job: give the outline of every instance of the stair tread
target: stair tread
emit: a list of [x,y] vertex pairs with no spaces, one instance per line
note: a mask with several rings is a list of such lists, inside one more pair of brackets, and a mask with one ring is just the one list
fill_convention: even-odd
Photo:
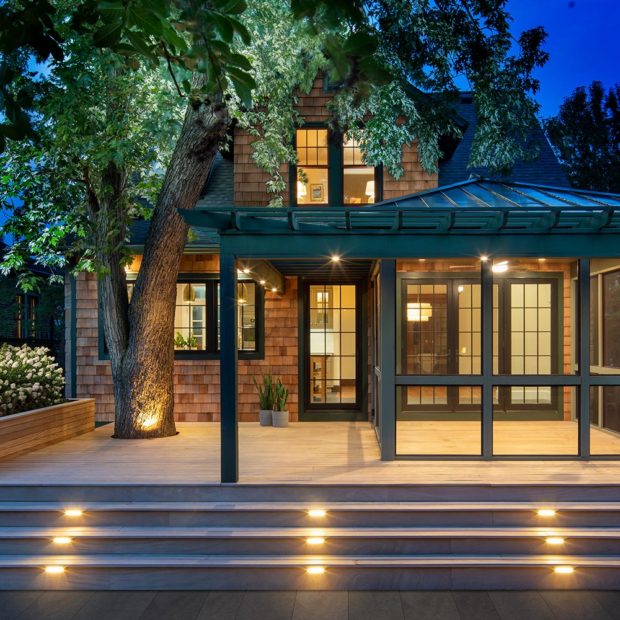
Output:
[[192,568],[291,568],[318,565],[347,568],[366,567],[370,568],[437,567],[552,567],[565,564],[577,567],[595,567],[620,568],[620,556],[524,555],[354,555],[342,556],[316,555],[234,555],[152,555],[94,554],[90,555],[24,555],[0,556],[0,569],[23,568],[38,568],[49,565],[101,568],[170,568],[181,567]]
[[32,502],[9,501],[0,503],[0,512],[14,512],[61,511],[70,507],[77,507],[85,511],[99,512],[104,511],[262,511],[270,512],[287,511],[305,511],[316,506],[332,512],[349,511],[481,511],[489,510],[508,511],[533,511],[543,507],[569,511],[593,511],[597,510],[620,511],[620,502],[591,501],[513,502],[428,502],[420,501],[398,502],[293,502],[166,502],[150,501],[124,502],[93,501],[49,502]]
[[620,538],[620,527],[522,527],[516,526],[494,527],[337,527],[242,527],[125,526],[23,527],[0,527],[0,539],[16,539],[49,538],[57,536],[70,536],[74,538],[180,538],[215,538],[219,539],[258,538],[291,538],[319,536],[329,538],[441,538],[467,537],[484,538],[538,538],[550,536],[560,536],[568,538]]

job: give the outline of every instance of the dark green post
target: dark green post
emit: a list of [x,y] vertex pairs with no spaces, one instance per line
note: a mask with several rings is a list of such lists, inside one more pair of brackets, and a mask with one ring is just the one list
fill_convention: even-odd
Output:
[[483,377],[482,398],[482,418],[481,433],[482,457],[488,459],[493,456],[493,282],[492,261],[489,259],[481,262],[482,342],[482,373]]
[[580,382],[578,398],[579,432],[579,455],[583,458],[589,458],[590,454],[590,369],[591,364],[590,355],[590,259],[582,258],[579,262],[578,286],[579,314],[579,368]]
[[237,345],[236,341],[237,325],[237,272],[234,254],[222,252],[220,256],[220,366],[221,468],[221,483],[234,483],[238,481],[239,475],[238,452],[237,369]]
[[381,332],[380,343],[380,402],[381,460],[385,461],[394,460],[396,455],[396,387],[395,383],[396,365],[395,353],[396,347],[396,310],[395,306],[396,292],[396,260],[381,260],[379,275],[380,275],[380,328]]

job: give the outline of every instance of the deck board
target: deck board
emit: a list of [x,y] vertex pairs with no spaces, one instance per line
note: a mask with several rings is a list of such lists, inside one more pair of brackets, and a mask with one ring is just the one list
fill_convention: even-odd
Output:
[[[617,484],[620,480],[620,461],[404,461],[382,462],[373,429],[366,423],[317,422],[293,424],[283,429],[259,427],[257,423],[240,423],[240,483],[387,484],[482,483],[487,484]],[[219,484],[219,423],[178,423],[178,436],[161,439],[124,441],[111,439],[112,425],[104,426],[94,431],[16,458],[0,461],[0,484]],[[554,422],[533,422],[538,444],[556,448],[561,439]],[[516,450],[525,453],[532,431],[525,431],[515,437]],[[593,429],[591,433],[605,435],[600,441],[610,442],[610,449],[620,455],[620,439]],[[427,440],[434,441],[430,432]],[[442,433],[449,428],[441,426]]]

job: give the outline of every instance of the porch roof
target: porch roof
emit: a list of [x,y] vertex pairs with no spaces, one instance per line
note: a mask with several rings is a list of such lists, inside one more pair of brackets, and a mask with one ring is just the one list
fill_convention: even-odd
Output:
[[392,199],[368,206],[272,208],[266,207],[203,207],[192,210],[180,210],[183,218],[193,227],[215,231],[222,235],[299,234],[338,235],[375,233],[436,234],[547,234],[620,233],[620,195],[515,182],[506,182],[487,179],[471,179],[464,182]]

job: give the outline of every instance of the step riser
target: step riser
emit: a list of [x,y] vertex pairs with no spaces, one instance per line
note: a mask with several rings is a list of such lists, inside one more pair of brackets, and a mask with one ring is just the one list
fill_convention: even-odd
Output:
[[366,589],[389,590],[443,589],[478,590],[482,587],[486,590],[562,589],[613,590],[620,584],[620,570],[600,568],[577,569],[573,575],[558,575],[548,568],[394,568],[329,568],[325,575],[308,576],[302,568],[276,569],[224,569],[220,568],[202,569],[117,569],[113,568],[91,569],[70,567],[63,575],[47,575],[40,569],[0,569],[0,590],[35,590],[39,589],[78,590],[129,590],[133,589],[158,590],[359,590]]
[[576,539],[567,541],[561,546],[551,546],[542,539],[440,539],[331,539],[321,546],[308,545],[303,539],[244,539],[222,540],[186,539],[142,539],[120,540],[103,539],[75,540],[70,545],[56,545],[48,539],[28,540],[0,540],[0,555],[132,554],[137,555],[161,554],[202,555],[304,555],[308,554],[345,555],[412,555],[416,554],[499,555],[557,554],[584,555],[620,555],[620,540]]
[[21,527],[36,526],[41,527],[106,526],[164,526],[259,527],[418,527],[514,526],[551,528],[556,527],[618,526],[620,522],[620,511],[580,511],[559,513],[553,518],[540,518],[532,511],[378,511],[334,511],[324,518],[311,518],[303,511],[143,511],[91,511],[78,518],[70,518],[58,511],[0,511],[0,527]]
[[238,502],[244,501],[321,502],[350,502],[447,501],[530,501],[534,502],[589,501],[620,501],[620,485],[469,485],[307,485],[242,485],[56,485],[52,486],[24,485],[1,485],[0,490],[3,501],[38,501],[85,502],[166,501],[203,502],[207,501]]

